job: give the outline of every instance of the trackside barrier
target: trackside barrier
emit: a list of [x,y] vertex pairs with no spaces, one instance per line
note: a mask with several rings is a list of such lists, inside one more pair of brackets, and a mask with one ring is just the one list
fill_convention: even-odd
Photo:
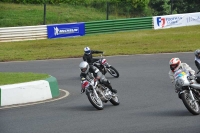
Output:
[[55,38],[73,37],[78,36],[84,36],[85,34],[85,23],[81,22],[79,23],[75,23],[61,24],[47,25],[47,31],[48,39]]
[[51,76],[51,77],[48,78],[44,80],[33,81],[31,82],[22,83],[7,85],[0,86],[0,106],[5,106],[10,105],[27,103],[41,101],[54,98],[55,97],[59,96],[59,90],[57,80],[56,78]]
[[19,41],[32,40],[47,39],[47,30],[46,25],[41,25],[37,26],[30,26],[14,27],[10,27],[0,28],[0,42],[4,42]]
[[[50,33],[56,34],[53,36],[68,34],[72,32],[72,31],[75,32],[79,31],[78,28],[74,27],[70,29],[61,27],[53,27],[53,25],[40,25],[38,26],[30,26],[14,27],[10,27],[0,28],[0,42],[22,41],[29,40],[35,40],[51,38],[47,35],[51,32],[47,32],[47,26],[51,26],[54,28],[52,32]],[[83,23],[85,28],[82,31],[84,32],[79,35],[99,33],[113,32],[131,30],[150,29],[152,29],[153,25],[152,24],[152,17],[145,17],[141,18],[134,18],[124,19],[112,20],[96,21]]]
[[152,29],[153,27],[152,20],[153,22],[152,17],[145,17],[141,18],[135,18],[123,19],[111,20],[97,21],[89,22],[85,22],[85,29],[86,35],[89,34],[100,33],[113,32],[122,31],[133,30],[148,29]]

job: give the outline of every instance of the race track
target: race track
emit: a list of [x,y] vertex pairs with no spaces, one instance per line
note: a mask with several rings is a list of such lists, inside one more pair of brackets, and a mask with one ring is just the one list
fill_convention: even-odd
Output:
[[144,55],[122,56],[106,57],[107,61],[117,69],[120,74],[120,78],[112,78],[108,73],[106,76],[111,82],[112,86],[117,89],[120,101],[121,102],[119,106],[114,106],[110,103],[106,103],[103,110],[96,110],[89,102],[85,94],[80,94],[80,83],[79,76],[80,72],[78,66],[82,59],[43,60],[43,61],[11,62],[6,62],[0,63],[0,68],[2,72],[28,72],[47,73],[57,78],[59,87],[61,89],[66,90],[70,93],[68,97],[60,100],[41,104],[19,107],[3,109],[0,108],[0,133],[96,133],[94,132],[103,133],[189,133],[200,133],[200,116],[194,116],[190,114],[176,94],[168,76],[169,67],[168,62],[173,57],[179,57],[184,62],[188,63],[195,71],[197,70],[194,63],[194,57],[193,53],[177,53],[175,54],[166,54]]

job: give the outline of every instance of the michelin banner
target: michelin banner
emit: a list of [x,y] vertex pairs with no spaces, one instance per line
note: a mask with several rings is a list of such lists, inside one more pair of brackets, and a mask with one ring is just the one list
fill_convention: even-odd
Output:
[[200,12],[196,13],[180,14],[171,15],[159,16],[155,16],[153,17],[154,25],[154,29],[162,29],[176,27],[188,26],[195,25],[200,25]]
[[47,25],[48,38],[50,39],[53,38],[60,38],[69,37],[80,36],[84,36],[85,34],[85,23],[66,23],[68,24],[63,24]]

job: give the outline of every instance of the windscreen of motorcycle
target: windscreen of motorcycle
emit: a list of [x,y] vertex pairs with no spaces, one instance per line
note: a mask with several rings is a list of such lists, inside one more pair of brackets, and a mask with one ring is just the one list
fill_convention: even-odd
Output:
[[175,72],[174,75],[175,79],[180,78],[182,78],[186,76],[187,78],[187,76],[186,72],[182,71],[183,70],[179,70]]
[[176,82],[175,83],[177,87],[187,86],[190,85],[190,84],[187,78],[187,73],[182,70],[179,70],[175,72],[174,75]]

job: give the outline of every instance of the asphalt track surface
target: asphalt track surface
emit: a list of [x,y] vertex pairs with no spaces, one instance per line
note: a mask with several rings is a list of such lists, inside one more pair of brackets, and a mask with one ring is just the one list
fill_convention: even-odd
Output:
[[195,71],[197,70],[194,63],[194,57],[193,53],[176,53],[174,54],[137,55],[129,56],[124,56],[106,57],[107,61],[118,70],[120,74],[120,78],[113,78],[108,73],[106,76],[111,82],[113,87],[117,89],[120,100],[120,106],[113,106],[110,102],[106,103],[103,110],[96,110],[89,102],[85,94],[80,94],[80,85],[79,76],[80,72],[78,66],[82,59],[73,59],[51,60],[39,61],[17,62],[10,62],[0,63],[0,69],[4,72],[28,72],[47,73],[57,78],[60,89],[66,90],[71,94],[67,97],[57,101],[27,106],[4,109],[0,109],[0,133],[92,133],[96,132],[101,133],[178,133],[200,133],[200,116],[193,116],[185,107],[175,92],[172,84],[169,79],[168,75],[169,67],[168,62],[173,57],[179,57],[184,62],[188,63]]

